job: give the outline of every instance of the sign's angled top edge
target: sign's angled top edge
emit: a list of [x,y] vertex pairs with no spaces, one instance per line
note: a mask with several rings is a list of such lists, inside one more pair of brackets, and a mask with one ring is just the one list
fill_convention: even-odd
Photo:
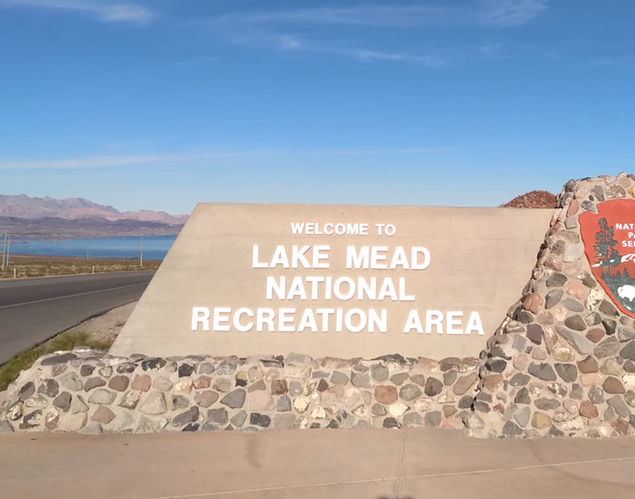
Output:
[[380,209],[384,208],[388,209],[392,208],[422,209],[472,210],[493,210],[491,211],[520,212],[532,211],[541,212],[553,212],[558,208],[517,208],[484,206],[460,206],[438,205],[404,205],[382,204],[349,204],[327,203],[248,203],[216,202],[198,202],[195,208],[216,206],[239,207],[255,207],[259,206],[276,207],[294,207],[303,206],[337,208],[335,207],[355,208],[365,208]]

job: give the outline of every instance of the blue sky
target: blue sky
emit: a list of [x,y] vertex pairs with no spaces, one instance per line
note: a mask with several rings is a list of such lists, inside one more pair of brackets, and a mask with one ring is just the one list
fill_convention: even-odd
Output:
[[630,171],[635,163],[635,3],[631,0],[511,0],[318,2],[237,0],[0,0],[0,193],[60,197],[83,197],[125,210],[144,208],[188,214],[197,202],[280,202],[495,206],[533,188],[557,192],[568,179]]

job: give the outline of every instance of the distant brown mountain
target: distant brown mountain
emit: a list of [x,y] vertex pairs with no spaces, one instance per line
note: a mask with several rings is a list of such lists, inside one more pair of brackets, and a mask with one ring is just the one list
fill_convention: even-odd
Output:
[[120,212],[111,206],[101,205],[82,198],[69,198],[61,200],[45,197],[41,198],[22,195],[0,195],[0,217],[7,217],[32,220],[44,218],[60,218],[66,220],[101,219],[108,221],[119,221],[132,220],[142,222],[153,222],[168,225],[182,225],[186,222],[188,217],[184,215],[173,215],[163,212],[157,212],[150,210],[141,210],[137,212]]
[[112,221],[101,218],[86,218],[70,220],[57,217],[32,218],[0,217],[0,239],[6,229],[14,241],[22,239],[49,239],[56,240],[74,238],[100,238],[120,236],[146,236],[177,235],[184,225],[168,224],[157,222],[125,219]]
[[120,212],[113,207],[98,204],[82,198],[71,198],[60,200],[47,197],[40,198],[23,195],[12,196],[8,195],[0,195],[0,232],[6,230],[16,238],[47,238],[54,239],[129,236],[173,235],[179,233],[188,217],[180,215],[173,216],[166,213],[147,210],[141,210],[137,212]]
[[542,190],[534,190],[519,196],[518,196],[509,202],[500,207],[519,208],[556,208],[556,196],[548,191]]

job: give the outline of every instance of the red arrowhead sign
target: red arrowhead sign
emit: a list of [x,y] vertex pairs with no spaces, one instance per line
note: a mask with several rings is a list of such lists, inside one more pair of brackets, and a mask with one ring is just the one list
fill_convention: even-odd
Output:
[[631,317],[635,317],[635,200],[620,199],[604,202],[597,205],[598,213],[585,212],[579,216],[580,228],[587,258],[594,276],[621,311]]

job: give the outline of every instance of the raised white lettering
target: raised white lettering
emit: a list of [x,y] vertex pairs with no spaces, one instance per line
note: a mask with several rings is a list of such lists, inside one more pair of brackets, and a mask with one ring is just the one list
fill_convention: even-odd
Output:
[[443,319],[443,315],[440,311],[430,310],[426,310],[426,325],[425,332],[429,335],[432,331],[432,326],[435,326],[438,334],[444,334],[443,325],[442,323]]
[[[366,314],[362,310],[358,309],[351,309],[346,313],[344,321],[347,329],[352,332],[355,333],[361,332],[366,326],[367,320]],[[359,318],[357,326],[353,325],[352,317],[356,314]]]
[[254,314],[252,310],[248,308],[239,308],[236,312],[233,317],[233,322],[234,328],[238,331],[243,332],[247,332],[251,330],[254,326],[254,322],[250,321],[243,326],[241,322],[241,315],[246,315],[249,317],[254,317]]
[[484,332],[479,312],[472,311],[467,323],[464,335],[469,335],[472,331],[476,331],[480,335],[484,335]]
[[316,313],[322,316],[322,320],[321,324],[322,326],[322,332],[326,332],[325,333],[329,331],[329,316],[335,313],[335,309],[329,308],[318,308],[317,310],[316,308]]
[[370,285],[365,277],[358,277],[358,283],[357,300],[364,300],[364,293],[368,299],[375,301],[377,298],[377,277],[370,277]]
[[354,246],[347,246],[346,255],[346,268],[349,269],[361,269],[359,268],[367,269],[369,268],[370,254],[370,248],[367,246],[362,246],[358,252]]
[[295,329],[293,325],[294,317],[292,316],[289,317],[288,314],[295,314],[296,308],[280,308],[278,311],[278,332],[295,332]]
[[318,330],[314,314],[312,309],[308,308],[304,310],[304,311],[298,326],[298,331],[301,332],[308,328],[313,332],[318,332]]
[[302,301],[307,301],[307,297],[302,278],[297,275],[293,280],[288,293],[287,299],[291,300],[296,297],[300,297]]
[[283,276],[279,278],[279,283],[274,276],[267,276],[266,287],[266,300],[272,300],[274,291],[278,299],[283,300],[285,299],[286,277]]
[[268,265],[259,261],[259,245],[253,245],[252,256],[252,268],[268,268]]
[[391,278],[384,278],[377,297],[377,301],[382,301],[388,296],[394,301],[398,300],[396,291],[393,282]]
[[423,333],[423,330],[419,314],[417,310],[411,310],[406,321],[403,332],[408,334],[413,328],[418,333]]
[[406,254],[404,248],[401,246],[396,247],[389,267],[391,270],[396,268],[397,266],[401,266],[404,270],[408,270],[410,268]]
[[403,278],[399,278],[399,301],[414,301],[415,299],[414,295],[408,295],[407,296],[405,287],[406,283],[406,279],[402,277]]
[[[412,256],[411,258],[412,262],[411,267],[414,270],[423,270],[427,268],[430,264],[430,252],[424,247],[412,247],[411,252]],[[423,261],[421,262],[418,261],[418,257],[419,253],[423,255]]]
[[[463,312],[459,311],[447,311],[447,335],[462,335],[463,331],[461,327],[462,323]],[[458,329],[454,327],[458,325]]]
[[388,268],[387,263],[380,263],[386,261],[387,255],[381,253],[385,253],[388,251],[388,247],[384,246],[371,246],[371,257],[370,268],[378,270],[384,270]]
[[230,322],[229,314],[231,313],[231,308],[221,307],[214,307],[213,328],[214,331],[221,331],[225,332],[230,330],[229,322]]
[[328,262],[322,263],[322,260],[328,260],[328,253],[330,250],[330,245],[316,245],[313,249],[313,263],[312,268],[317,269],[328,269],[330,266]]
[[275,268],[279,265],[282,265],[284,269],[289,269],[290,265],[288,259],[284,246],[280,245],[276,247],[276,248],[270,264],[270,268]]
[[310,245],[303,246],[300,250],[296,244],[292,248],[292,268],[297,269],[300,263],[302,263],[303,268],[311,268],[310,264],[304,255],[311,247]]
[[211,314],[209,308],[205,307],[193,307],[192,314],[191,331],[198,331],[198,325],[202,323],[203,331],[210,331],[210,326],[209,321]]
[[308,276],[307,278],[306,276],[306,281],[311,284],[311,298],[312,300],[316,300],[318,299],[319,287],[319,283],[323,283],[325,282],[325,278],[324,277],[312,276]]
[[336,332],[342,332],[342,325],[343,327],[342,321],[343,311],[341,308],[337,308],[335,312],[336,312]]
[[273,320],[275,316],[274,310],[270,308],[258,308],[257,311],[256,324],[256,328],[257,332],[263,332],[265,323],[266,324],[269,332],[271,332],[275,330],[274,324]]
[[[345,301],[350,300],[355,294],[355,283],[351,278],[347,277],[342,277],[335,280],[333,292],[336,298],[340,300]],[[342,292],[341,286],[345,282],[348,286],[348,290],[346,293]]]
[[368,314],[368,330],[370,333],[375,332],[375,329],[382,333],[387,333],[387,310],[383,309],[380,311],[381,315],[378,315],[374,309],[369,309]]

